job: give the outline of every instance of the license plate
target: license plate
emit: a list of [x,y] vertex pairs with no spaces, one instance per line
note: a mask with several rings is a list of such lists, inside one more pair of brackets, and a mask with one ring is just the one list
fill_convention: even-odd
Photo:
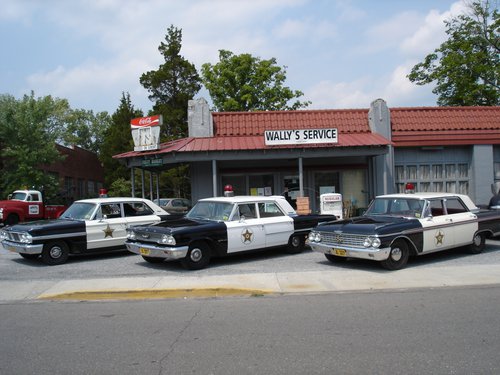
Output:
[[13,246],[8,245],[4,247],[6,248],[5,249],[12,252],[16,252],[16,248]]
[[346,256],[346,250],[340,249],[335,249],[335,248],[331,250],[331,254],[333,255],[340,256]]
[[141,248],[140,249],[140,254],[143,255],[147,256],[150,255],[150,251],[149,249]]

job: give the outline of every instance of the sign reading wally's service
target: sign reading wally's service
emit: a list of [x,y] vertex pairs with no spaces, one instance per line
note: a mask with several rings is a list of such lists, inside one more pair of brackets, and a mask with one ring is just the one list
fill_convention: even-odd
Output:
[[331,143],[338,143],[338,133],[336,128],[329,128],[327,129],[314,129],[292,130],[275,130],[265,131],[264,138],[265,136],[265,144],[270,146],[275,145],[308,144]]
[[131,124],[132,137],[134,142],[134,151],[144,151],[155,150],[159,149],[160,139],[160,126],[163,122],[163,119],[161,115],[152,116],[132,119]]

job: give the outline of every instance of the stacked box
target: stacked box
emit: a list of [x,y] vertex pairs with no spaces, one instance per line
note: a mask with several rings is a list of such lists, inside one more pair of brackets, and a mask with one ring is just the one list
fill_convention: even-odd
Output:
[[296,204],[297,202],[297,213],[301,215],[305,214],[309,214],[311,213],[309,201],[309,197],[297,197]]

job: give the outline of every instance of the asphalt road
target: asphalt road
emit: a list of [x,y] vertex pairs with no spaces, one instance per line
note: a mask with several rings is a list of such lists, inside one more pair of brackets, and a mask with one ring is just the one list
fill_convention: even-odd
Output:
[[487,287],[438,289],[309,295],[267,296],[261,297],[110,302],[22,302],[0,305],[0,373],[6,374],[254,374],[500,374],[500,285]]
[[[0,246],[0,280],[16,281],[27,280],[54,280],[126,277],[175,275],[179,277],[192,276],[226,275],[259,273],[320,271],[334,268],[339,271],[346,270],[364,270],[368,272],[389,272],[382,269],[377,262],[351,259],[344,264],[332,264],[321,254],[307,250],[300,254],[290,255],[279,249],[265,251],[221,258],[213,258],[208,268],[196,271],[189,271],[184,269],[179,262],[165,262],[161,264],[151,264],[146,262],[139,256],[126,251],[110,254],[71,257],[66,264],[55,266],[47,266],[40,260],[26,260],[17,254],[6,251]],[[476,255],[471,255],[460,249],[455,249],[410,259],[407,268],[426,268],[461,265],[483,265],[500,264],[500,240],[488,240],[486,249],[483,253]]]

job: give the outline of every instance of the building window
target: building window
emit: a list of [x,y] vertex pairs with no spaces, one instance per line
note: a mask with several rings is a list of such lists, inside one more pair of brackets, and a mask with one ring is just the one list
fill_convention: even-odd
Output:
[[[437,164],[399,165],[395,166],[396,190],[400,193],[404,193],[405,189],[406,183],[413,183],[417,191],[422,192],[444,192],[465,194],[469,194],[469,165],[466,163],[449,163],[441,164]],[[500,163],[498,163],[499,177],[500,180]]]
[[494,180],[496,181],[500,181],[500,162],[495,162],[494,165]]

